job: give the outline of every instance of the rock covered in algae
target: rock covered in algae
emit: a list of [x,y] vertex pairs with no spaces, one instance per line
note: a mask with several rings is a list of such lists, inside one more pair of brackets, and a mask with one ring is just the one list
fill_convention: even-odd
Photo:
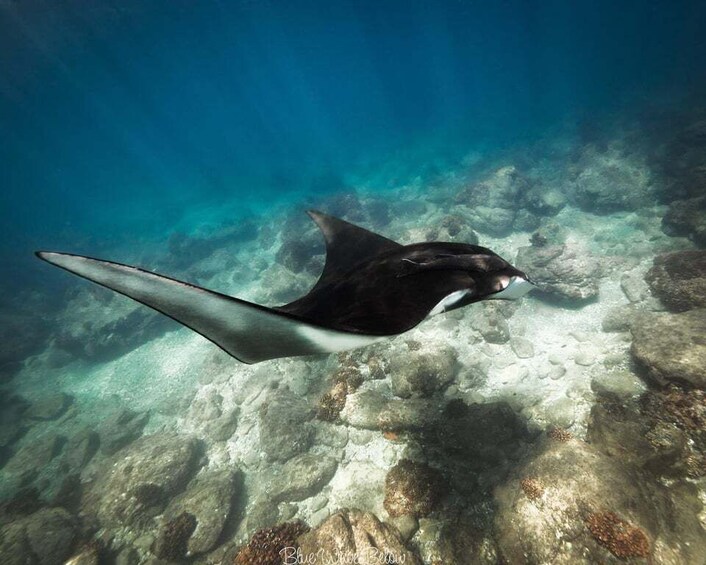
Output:
[[259,410],[260,445],[262,450],[270,461],[287,461],[292,457],[307,450],[313,440],[313,430],[309,422],[315,414],[306,401],[284,387],[271,392],[266,401]]
[[668,309],[674,312],[681,312],[696,308],[706,308],[706,250],[688,250],[659,255],[654,258],[653,266],[647,273],[645,278],[652,291]]
[[633,338],[631,349],[632,356],[644,370],[647,377],[659,385],[665,385],[671,382],[686,382],[695,388],[706,389],[706,307],[681,313],[659,313],[642,315],[631,327]]
[[422,517],[427,515],[434,510],[445,490],[442,475],[436,470],[423,463],[412,461],[408,459],[403,459],[392,468],[388,473],[385,480],[385,493],[384,506],[391,518],[406,515]]
[[392,391],[396,396],[404,398],[417,397],[428,397],[442,389],[452,381],[458,369],[454,350],[448,347],[442,347],[433,352],[427,353],[412,353],[392,359],[388,371],[391,376]]
[[391,399],[378,390],[363,390],[349,396],[344,409],[341,413],[342,420],[355,428],[393,432],[427,429],[433,427],[440,415],[438,403],[428,398]]
[[231,469],[204,471],[190,482],[184,491],[171,500],[164,513],[164,518],[170,521],[161,528],[162,536],[172,522],[181,516],[186,515],[193,517],[193,527],[186,533],[187,528],[183,528],[184,546],[184,555],[191,556],[208,552],[215,547],[230,513],[236,491],[236,473]]
[[700,246],[706,245],[706,196],[698,196],[690,199],[673,201],[670,205],[668,210],[662,220],[662,229],[667,235],[674,236],[682,236],[687,237]]
[[706,475],[706,394],[703,390],[686,388],[670,385],[664,389],[647,391],[636,400],[628,400],[614,396],[602,397],[592,409],[588,430],[588,439],[599,449],[607,454],[644,469],[660,477],[665,477],[672,480],[686,477],[697,478]]
[[196,518],[191,514],[184,512],[175,518],[163,524],[156,539],[152,549],[156,556],[167,561],[176,561],[184,559],[187,555],[189,541],[191,536],[196,528],[197,524]]
[[374,514],[351,509],[338,512],[330,517],[313,530],[299,537],[299,549],[302,557],[313,556],[318,557],[317,562],[326,563],[364,563],[370,565],[396,563],[404,563],[408,565],[422,565],[418,555],[406,546],[397,530],[391,526],[381,522]]
[[59,565],[70,556],[78,533],[76,520],[65,510],[60,508],[43,508],[26,517],[10,522],[0,529],[0,553],[3,565],[23,565],[27,564],[54,565]]
[[196,439],[165,433],[158,433],[141,438],[103,462],[97,473],[97,478],[89,487],[83,502],[84,514],[97,518],[101,525],[108,528],[118,528],[122,526],[149,527],[152,518],[162,512],[169,499],[182,490],[196,470],[200,447]]
[[282,466],[281,470],[272,480],[267,490],[270,500],[275,503],[283,501],[297,501],[306,499],[318,493],[331,479],[335,473],[338,464],[336,460],[330,457],[311,453],[304,453],[294,457]]
[[[606,456],[590,445],[578,440],[563,442],[547,441],[515,470],[505,483],[496,488],[494,495],[497,510],[494,520],[499,551],[506,562],[567,564],[618,563],[625,557],[651,557],[655,563],[697,563],[706,550],[706,536],[698,517],[702,505],[695,496],[696,487],[682,482],[668,488],[651,476],[624,462],[621,458]],[[541,497],[533,498],[517,485],[527,477],[540,482],[543,489]]]
[[537,194],[530,198],[525,198],[530,192],[533,182],[514,166],[510,165],[499,168],[481,181],[467,187],[457,194],[455,200],[459,204],[468,206],[469,223],[475,229],[498,236],[504,236],[511,232],[513,227],[518,230],[528,230],[536,228],[539,224],[539,219],[535,213],[541,208],[551,211],[557,205],[562,206],[556,200],[536,198]]
[[148,412],[140,412],[134,411],[128,408],[119,408],[106,416],[102,421],[98,428],[98,432],[100,439],[100,446],[101,452],[110,456],[139,437],[148,421],[150,417]]

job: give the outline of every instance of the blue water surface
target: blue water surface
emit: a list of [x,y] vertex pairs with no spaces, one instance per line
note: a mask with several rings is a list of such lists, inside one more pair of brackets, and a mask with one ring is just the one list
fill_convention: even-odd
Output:
[[[4,260],[3,286],[26,285],[30,275],[40,273],[31,256],[32,249],[61,247],[84,252],[99,251],[102,244],[169,232],[194,206],[236,200],[245,212],[279,200],[338,191],[355,180],[373,174],[381,191],[423,172],[436,158],[458,159],[472,148],[488,156],[501,148],[535,141],[556,127],[574,129],[611,121],[616,114],[696,92],[704,81],[706,5],[702,2],[605,1],[261,1],[113,0],[25,1],[1,0],[0,5],[0,108],[2,189],[0,193],[0,254]],[[380,175],[393,157],[400,162],[392,174]]]

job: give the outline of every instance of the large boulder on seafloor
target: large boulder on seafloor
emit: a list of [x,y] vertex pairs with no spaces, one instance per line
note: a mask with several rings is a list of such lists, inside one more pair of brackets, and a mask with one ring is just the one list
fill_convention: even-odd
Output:
[[309,453],[304,453],[293,458],[285,463],[266,488],[268,499],[274,503],[285,501],[300,501],[315,495],[329,482],[334,475],[338,465],[336,460],[330,457]]
[[193,438],[165,433],[160,433],[142,437],[104,461],[96,473],[96,479],[90,485],[82,503],[83,513],[96,519],[105,528],[116,528],[127,526],[138,529],[148,527],[155,516],[161,514],[170,499],[184,488],[197,469],[200,452],[199,443]]
[[275,391],[271,391],[266,400],[260,407],[258,415],[261,448],[269,461],[286,461],[307,449],[311,444],[313,436],[313,429],[310,422],[314,416],[314,412],[307,402],[284,386]]
[[46,508],[7,524],[0,531],[0,553],[3,565],[61,565],[71,554],[78,533],[77,522],[67,511],[61,508]]
[[706,392],[698,389],[686,389],[673,384],[664,389],[650,390],[642,395],[639,399],[621,398],[612,393],[601,393],[598,402],[592,407],[587,432],[587,440],[599,450],[609,456],[643,469],[658,477],[667,477],[673,480],[688,477],[695,479],[706,475]]
[[698,562],[706,550],[706,536],[698,518],[702,504],[697,500],[695,486],[685,483],[675,484],[669,489],[625,464],[620,459],[605,456],[586,443],[576,440],[548,442],[513,472],[506,482],[495,490],[496,515],[495,520],[496,537],[503,559],[510,563],[590,564],[595,563],[620,564],[626,559],[645,558],[657,563],[685,563]]
[[401,459],[388,473],[385,480],[385,492],[384,507],[390,516],[397,517],[406,515],[418,517],[426,516],[435,509],[446,489],[446,484],[440,472],[424,463],[414,461],[407,459]]
[[535,229],[539,224],[539,219],[532,211],[521,209],[520,200],[529,190],[532,185],[531,181],[513,166],[506,166],[496,170],[486,178],[460,191],[455,198],[456,202],[469,208],[468,212],[471,226],[475,229],[497,236],[508,235],[514,228],[524,230]]
[[395,528],[379,521],[374,514],[357,510],[342,510],[329,518],[312,531],[302,535],[298,539],[301,556],[313,556],[322,562],[365,563],[369,565],[390,563],[421,564],[418,555],[406,547],[399,533]]
[[185,555],[190,556],[205,553],[215,547],[230,514],[233,501],[236,491],[236,474],[230,469],[204,472],[191,481],[183,492],[175,497],[169,504],[164,513],[160,530],[160,538],[168,539],[169,530],[174,530],[174,524],[179,524],[185,514],[193,517],[193,527],[184,541]]
[[654,200],[654,188],[651,180],[649,168],[640,156],[627,154],[618,147],[611,147],[605,150],[599,150],[594,146],[587,146],[576,165],[574,177],[569,189],[569,195],[572,201],[585,211],[602,214],[623,210],[633,210],[647,205]]
[[706,250],[688,250],[664,254],[655,257],[653,266],[647,273],[645,278],[651,290],[669,310],[677,312],[685,311],[694,308],[706,308]]
[[544,186],[540,185],[536,185],[528,191],[521,197],[524,204],[530,211],[543,217],[554,216],[566,205],[567,200],[564,194],[554,189],[548,189]]
[[518,250],[516,265],[528,275],[540,291],[537,295],[575,303],[581,303],[596,298],[599,291],[599,281],[602,274],[602,267],[599,259],[577,245],[567,243],[563,245],[533,245],[522,247]]
[[388,372],[391,376],[392,391],[396,396],[404,398],[416,397],[429,397],[449,384],[454,378],[458,368],[455,351],[447,347],[442,347],[433,352],[427,353],[411,353],[391,359]]
[[641,315],[631,326],[633,338],[631,349],[632,356],[643,369],[648,378],[660,385],[665,385],[671,382],[685,382],[696,388],[706,389],[706,309],[702,308],[680,313],[657,313]]
[[394,432],[407,431],[417,431],[433,427],[440,415],[438,402],[433,399],[423,398],[391,399],[380,390],[373,389],[358,391],[353,394],[348,395],[344,408],[341,412],[341,419],[349,425],[361,429],[378,430]]
[[667,235],[688,237],[698,245],[702,246],[706,245],[706,196],[702,196],[683,200],[676,200],[671,203],[667,212],[662,220],[662,229]]
[[52,420],[56,420],[65,413],[74,400],[72,396],[62,392],[57,392],[40,398],[32,402],[24,414],[25,417],[31,420],[37,420],[41,421]]
[[139,412],[124,408],[117,408],[106,415],[96,429],[100,439],[100,446],[101,452],[107,455],[111,455],[141,436],[142,432],[150,417],[149,413],[145,412]]

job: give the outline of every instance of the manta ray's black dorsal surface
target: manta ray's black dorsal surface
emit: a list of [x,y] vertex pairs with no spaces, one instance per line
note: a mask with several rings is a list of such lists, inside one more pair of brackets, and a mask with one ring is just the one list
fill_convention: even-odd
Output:
[[321,276],[309,293],[294,302],[275,308],[265,307],[127,265],[64,253],[37,252],[41,259],[136,300],[176,320],[202,335],[242,362],[253,363],[276,358],[333,352],[357,347],[410,330],[429,316],[488,298],[517,298],[532,288],[525,275],[487,248],[459,243],[429,242],[403,246],[389,239],[334,217],[312,210],[309,214],[321,230],[326,241],[326,263]]

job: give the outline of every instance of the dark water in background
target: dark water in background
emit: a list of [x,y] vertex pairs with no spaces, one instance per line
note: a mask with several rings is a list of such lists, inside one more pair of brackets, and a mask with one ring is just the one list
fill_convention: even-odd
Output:
[[0,1],[0,125],[3,133],[0,145],[0,253],[4,258],[3,286],[26,285],[30,274],[40,272],[29,254],[34,248],[58,247],[89,251],[98,241],[125,240],[136,235],[166,232],[196,203],[241,200],[257,206],[281,198],[339,190],[349,176],[379,170],[392,155],[411,155],[388,183],[400,183],[440,155],[456,159],[473,147],[489,155],[496,149],[535,141],[553,128],[575,128],[653,103],[659,98],[694,95],[704,82],[706,5],[702,2],[592,1],[405,2],[111,1]]

